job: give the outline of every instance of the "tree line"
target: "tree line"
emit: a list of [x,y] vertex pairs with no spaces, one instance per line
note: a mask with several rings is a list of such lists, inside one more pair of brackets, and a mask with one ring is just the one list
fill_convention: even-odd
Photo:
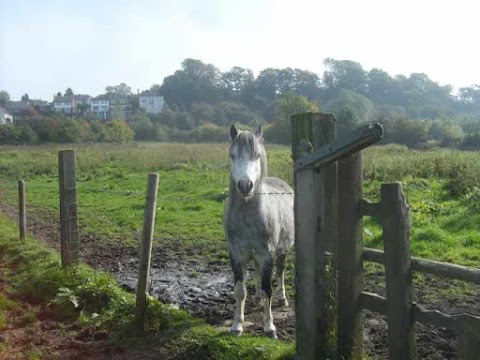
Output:
[[[364,123],[379,121],[385,126],[385,142],[393,142],[419,148],[438,146],[480,148],[480,84],[462,88],[454,95],[451,85],[440,85],[422,73],[392,76],[380,69],[374,68],[367,72],[359,63],[348,60],[337,60],[329,58],[324,61],[325,71],[321,76],[306,70],[287,68],[282,69],[268,68],[259,72],[256,77],[250,69],[236,66],[224,73],[213,65],[194,59],[184,59],[181,68],[165,78],[161,84],[152,85],[151,91],[165,97],[166,105],[162,113],[154,115],[144,113],[137,107],[134,116],[127,122],[137,140],[184,141],[203,141],[214,140],[226,134],[225,128],[233,121],[251,127],[262,124],[266,126],[270,142],[289,143],[289,119],[292,114],[309,111],[333,112],[336,117],[340,135]],[[128,86],[122,83],[118,86],[109,86],[106,90],[113,91],[120,87],[128,90]],[[73,93],[69,87],[67,93]]]

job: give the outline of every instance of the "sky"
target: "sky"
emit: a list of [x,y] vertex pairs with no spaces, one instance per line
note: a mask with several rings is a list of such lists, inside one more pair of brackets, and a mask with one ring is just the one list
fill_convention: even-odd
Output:
[[126,83],[135,91],[148,89],[179,69],[184,58],[192,58],[214,65],[224,72],[236,66],[252,69],[255,74],[268,67],[279,68],[289,67],[312,71],[321,76],[324,70],[323,61],[327,58],[357,61],[366,69],[379,68],[393,76],[399,74],[424,73],[441,85],[451,84],[456,88],[480,83],[480,52],[478,48],[478,16],[480,5],[476,0],[396,0],[201,0],[0,0],[0,89],[8,92],[13,100],[19,100],[23,94],[51,101],[54,94],[70,87],[76,93],[96,96],[104,92],[106,86]]

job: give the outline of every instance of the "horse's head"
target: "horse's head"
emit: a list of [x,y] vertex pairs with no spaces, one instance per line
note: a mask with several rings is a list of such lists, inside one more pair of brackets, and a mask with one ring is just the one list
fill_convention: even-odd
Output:
[[248,198],[253,195],[260,181],[266,174],[266,157],[265,150],[263,146],[262,128],[260,125],[254,132],[237,130],[235,126],[231,124],[230,133],[231,143],[229,153],[231,161],[231,180],[235,190],[244,198]]

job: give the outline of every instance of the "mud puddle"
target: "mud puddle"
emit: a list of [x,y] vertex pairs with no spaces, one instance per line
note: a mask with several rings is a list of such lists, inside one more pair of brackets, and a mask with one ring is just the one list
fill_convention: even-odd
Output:
[[[186,310],[193,315],[205,319],[208,323],[228,331],[234,311],[233,282],[233,276],[228,266],[220,264],[210,265],[195,260],[177,261],[165,258],[161,251],[153,250],[150,277],[150,294],[164,302]],[[251,333],[262,334],[262,308],[254,297],[255,289],[253,285],[255,272],[252,266],[247,273],[247,297],[245,313],[245,331]],[[138,258],[131,253],[120,263],[116,269],[110,269],[119,283],[126,289],[130,291],[135,291],[138,273]],[[279,339],[294,339],[294,315],[292,307],[273,307],[273,314],[278,330]]]

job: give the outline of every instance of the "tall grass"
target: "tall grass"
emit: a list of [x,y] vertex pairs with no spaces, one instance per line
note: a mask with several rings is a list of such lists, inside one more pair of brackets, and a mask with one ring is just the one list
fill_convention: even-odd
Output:
[[[119,243],[138,241],[143,215],[143,202],[147,173],[153,171],[161,173],[155,239],[179,254],[187,248],[198,254],[209,253],[211,258],[227,259],[222,226],[222,214],[224,201],[228,193],[229,162],[227,153],[228,142],[220,144],[168,144],[148,143],[121,145],[105,144],[77,147],[77,180],[80,224],[83,232],[92,233],[104,240]],[[480,173],[480,160],[479,153],[453,150],[415,151],[396,144],[369,148],[364,152],[364,194],[370,200],[378,200],[381,182],[402,181],[413,213],[412,249],[415,255],[470,264],[480,263],[480,239],[478,228],[480,217],[477,204]],[[0,195],[4,201],[15,204],[17,200],[15,178],[27,179],[27,198],[30,213],[37,215],[46,211],[58,216],[57,153],[61,146],[39,147],[0,148]],[[290,148],[268,144],[269,175],[281,177],[292,184],[293,176]],[[380,228],[375,221],[366,219],[365,239],[368,246],[381,247]]]

